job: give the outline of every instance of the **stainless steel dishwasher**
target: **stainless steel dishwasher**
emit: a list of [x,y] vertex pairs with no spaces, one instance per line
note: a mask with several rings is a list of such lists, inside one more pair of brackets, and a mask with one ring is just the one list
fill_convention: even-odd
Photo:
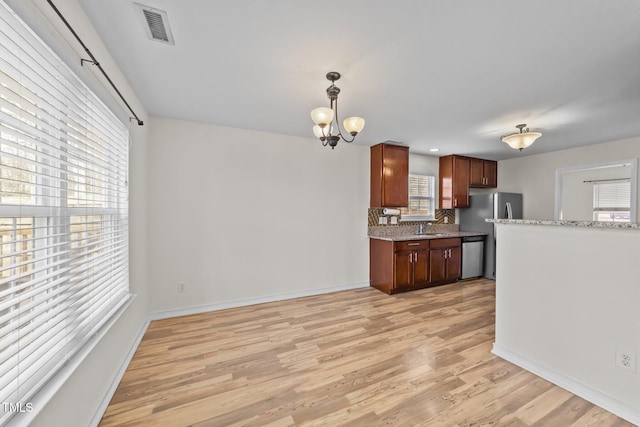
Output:
[[483,276],[484,262],[483,258],[484,252],[484,236],[469,236],[462,238],[462,272],[461,279],[464,279]]

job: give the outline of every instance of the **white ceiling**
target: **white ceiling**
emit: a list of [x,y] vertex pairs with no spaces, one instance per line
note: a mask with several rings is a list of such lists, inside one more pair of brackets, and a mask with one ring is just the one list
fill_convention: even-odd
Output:
[[[438,155],[454,153],[497,159],[503,159],[636,136],[640,136],[640,0],[324,0],[138,0],[143,4],[167,11],[176,46],[148,40],[132,0],[79,0],[148,112],[153,115],[313,138],[309,110],[326,104],[327,71],[341,72],[339,105],[342,118],[352,114],[366,118],[366,126],[355,142],[366,146],[391,139],[409,145],[412,152],[429,153],[429,148],[440,148]],[[533,146],[520,153],[500,141],[499,136],[514,132],[520,122],[544,134]]]

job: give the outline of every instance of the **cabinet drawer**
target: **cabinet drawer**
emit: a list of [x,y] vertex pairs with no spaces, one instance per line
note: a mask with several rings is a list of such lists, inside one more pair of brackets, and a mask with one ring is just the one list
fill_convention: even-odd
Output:
[[458,246],[461,246],[461,239],[459,238],[445,238],[443,239],[432,239],[430,244],[430,248],[446,248]]
[[427,249],[429,248],[429,240],[423,240],[409,241],[395,242],[395,250],[398,251],[410,250]]

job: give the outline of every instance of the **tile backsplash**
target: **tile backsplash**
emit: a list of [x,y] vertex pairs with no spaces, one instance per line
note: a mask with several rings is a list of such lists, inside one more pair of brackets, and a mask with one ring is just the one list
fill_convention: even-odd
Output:
[[[398,224],[391,224],[390,216],[387,216],[389,222],[385,225],[379,225],[379,219],[381,216],[385,216],[382,208],[368,208],[368,227],[377,226],[388,226],[393,227],[409,225],[416,225],[421,223],[430,222],[434,224],[455,224],[455,209],[435,209],[435,220],[425,221],[398,221]],[[398,219],[400,219],[399,215]]]

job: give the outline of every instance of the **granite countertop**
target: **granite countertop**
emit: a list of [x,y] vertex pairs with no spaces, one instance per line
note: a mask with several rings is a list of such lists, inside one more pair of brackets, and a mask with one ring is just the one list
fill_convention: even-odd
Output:
[[627,229],[636,229],[640,230],[640,223],[614,222],[577,221],[549,220],[535,220],[513,219],[493,219],[489,218],[485,220],[488,222],[498,224],[508,224],[531,225],[556,226],[572,227],[593,228]]
[[448,239],[454,237],[484,236],[485,236],[489,233],[479,233],[472,231],[455,231],[450,233],[424,234],[401,234],[394,236],[375,236],[369,235],[369,239],[387,240],[393,242],[404,242],[408,240],[413,240]]
[[401,241],[422,240],[433,239],[454,238],[474,236],[484,236],[489,233],[471,232],[465,232],[455,231],[453,232],[445,232],[433,234],[424,234],[420,235],[416,234],[409,234],[387,235],[373,235],[369,234],[368,237],[374,239],[390,241]]

